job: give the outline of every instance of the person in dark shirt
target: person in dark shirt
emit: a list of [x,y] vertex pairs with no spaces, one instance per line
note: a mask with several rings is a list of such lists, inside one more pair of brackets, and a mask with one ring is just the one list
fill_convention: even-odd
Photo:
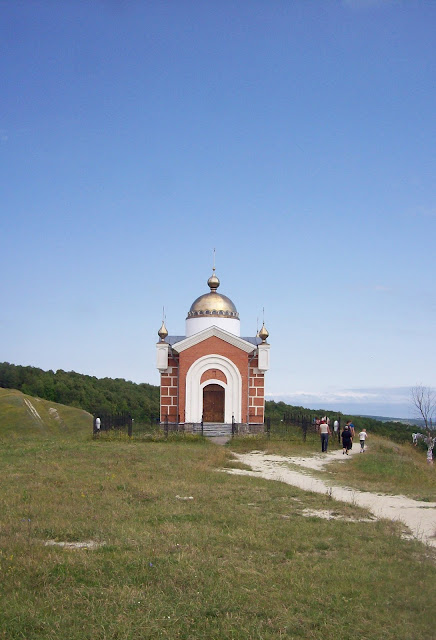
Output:
[[353,438],[355,434],[355,427],[351,420],[348,420],[346,424],[348,425],[348,429],[349,427],[351,433],[351,437]]
[[348,451],[352,448],[352,434],[348,424],[345,426],[341,436],[342,437],[343,453],[344,454],[348,455]]

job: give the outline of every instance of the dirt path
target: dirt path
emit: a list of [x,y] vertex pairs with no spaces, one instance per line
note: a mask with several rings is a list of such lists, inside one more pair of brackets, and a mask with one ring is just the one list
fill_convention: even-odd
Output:
[[[310,475],[310,470],[323,470],[328,463],[334,461],[347,461],[347,457],[342,455],[342,450],[311,457],[286,457],[274,455],[268,455],[261,452],[253,452],[246,454],[234,454],[239,461],[251,467],[252,471],[237,469],[226,469],[229,473],[259,477],[271,480],[281,481],[307,491],[330,495],[337,500],[358,505],[367,509],[378,518],[385,518],[404,523],[411,530],[412,536],[429,545],[436,547],[436,502],[421,502],[400,495],[393,496],[362,491],[343,486],[336,486],[325,481]],[[359,449],[351,450],[351,455],[359,454]],[[302,469],[292,469],[294,465]]]

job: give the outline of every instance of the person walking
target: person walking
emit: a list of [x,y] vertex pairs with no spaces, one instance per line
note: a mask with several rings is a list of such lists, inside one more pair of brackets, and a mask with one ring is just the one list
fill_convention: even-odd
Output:
[[359,434],[359,438],[361,449],[360,448],[360,453],[364,453],[365,447],[365,442],[367,437],[367,433],[365,427]]
[[321,438],[322,453],[323,452],[327,452],[328,446],[328,441],[330,433],[331,433],[330,428],[326,420],[322,420],[320,424],[319,430]]
[[93,433],[96,434],[100,432],[101,426],[101,421],[100,417],[95,417],[94,420]]
[[352,446],[352,436],[351,431],[348,425],[349,424],[346,424],[343,431],[341,436],[342,438],[343,452],[343,456],[344,454],[348,455],[349,450],[351,450]]
[[341,442],[341,433],[340,422],[337,418],[334,422],[334,432],[335,438],[337,438],[339,445]]

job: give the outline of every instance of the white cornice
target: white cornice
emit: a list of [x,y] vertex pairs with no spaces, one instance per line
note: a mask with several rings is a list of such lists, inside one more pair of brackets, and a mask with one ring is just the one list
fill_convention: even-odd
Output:
[[216,326],[212,326],[191,336],[179,342],[172,345],[172,348],[179,353],[209,338],[214,336],[248,353],[251,353],[258,348],[257,346],[242,339]]

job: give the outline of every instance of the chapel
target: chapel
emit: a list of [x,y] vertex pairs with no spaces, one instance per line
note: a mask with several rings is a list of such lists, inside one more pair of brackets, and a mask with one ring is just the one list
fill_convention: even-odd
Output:
[[255,337],[241,337],[239,314],[234,303],[226,296],[218,292],[220,281],[216,275],[214,266],[211,277],[206,281],[210,291],[196,298],[189,309],[185,322],[185,336],[169,336],[164,319],[158,334],[160,339],[157,345],[157,367],[161,374],[160,389],[160,423],[183,425],[186,430],[196,431],[199,425],[238,425],[239,432],[254,432],[263,430],[265,402],[264,376],[269,367],[270,346],[267,342],[268,334],[264,323]]

